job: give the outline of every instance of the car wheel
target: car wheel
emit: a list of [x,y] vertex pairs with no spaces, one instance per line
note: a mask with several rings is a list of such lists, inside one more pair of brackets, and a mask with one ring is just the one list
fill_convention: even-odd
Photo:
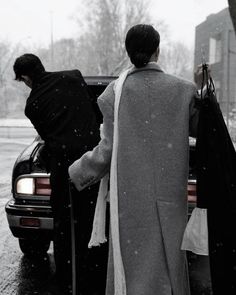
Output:
[[25,255],[34,256],[41,256],[46,254],[49,248],[50,244],[50,240],[41,240],[19,239],[19,245],[21,250]]

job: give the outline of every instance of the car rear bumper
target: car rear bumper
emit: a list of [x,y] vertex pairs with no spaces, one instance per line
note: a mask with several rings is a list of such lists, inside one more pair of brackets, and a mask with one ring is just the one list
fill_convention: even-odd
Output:
[[52,210],[50,206],[34,205],[28,206],[30,205],[22,205],[16,204],[14,199],[12,199],[6,204],[5,208],[8,222],[13,235],[19,238],[25,238],[30,236],[31,234],[43,236],[44,235],[52,235],[53,229],[53,223]]

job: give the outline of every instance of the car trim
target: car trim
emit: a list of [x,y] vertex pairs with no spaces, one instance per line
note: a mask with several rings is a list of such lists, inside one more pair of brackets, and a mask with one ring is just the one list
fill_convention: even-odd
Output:
[[38,227],[22,226],[20,223],[20,219],[23,218],[30,218],[28,217],[30,216],[19,216],[7,214],[7,217],[10,228],[11,227],[19,228],[24,229],[29,229],[27,228],[38,230],[38,229],[53,230],[53,218],[39,217],[30,217],[31,218],[39,219],[40,221],[40,226]]
[[7,204],[9,205],[7,206],[18,209],[22,209],[22,210],[26,209],[26,211],[29,211],[31,209],[51,209],[51,206],[49,205],[45,205],[29,204],[16,204],[14,200],[10,200]]
[[99,86],[104,85],[106,86],[114,80],[118,78],[117,76],[99,76],[99,82],[98,80],[98,76],[85,76],[84,79],[87,85],[90,86]]
[[196,179],[188,179],[188,184],[196,184]]

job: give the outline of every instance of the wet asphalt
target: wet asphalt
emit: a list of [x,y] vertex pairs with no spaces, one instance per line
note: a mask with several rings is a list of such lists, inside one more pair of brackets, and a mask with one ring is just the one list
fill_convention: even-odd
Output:
[[[60,291],[57,287],[54,279],[55,269],[52,246],[52,244],[47,254],[43,257],[34,258],[25,256],[22,254],[19,248],[17,239],[13,237],[8,227],[4,206],[7,201],[10,197],[10,181],[11,171],[16,157],[28,142],[27,140],[19,140],[16,142],[9,140],[4,140],[0,137],[0,161],[1,165],[0,174],[0,295],[61,295]],[[208,257],[195,255],[188,253],[188,259],[190,279],[191,295],[211,295],[211,288],[209,268]]]

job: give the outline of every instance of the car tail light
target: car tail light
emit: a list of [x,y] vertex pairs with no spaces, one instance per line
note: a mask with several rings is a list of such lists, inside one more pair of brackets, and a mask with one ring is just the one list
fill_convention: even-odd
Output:
[[16,180],[15,192],[19,195],[26,195],[31,196],[29,195],[44,196],[50,196],[51,194],[50,180],[49,176],[42,175],[36,174],[32,174],[30,175],[25,175]]
[[50,182],[49,178],[43,177],[41,178],[35,178],[35,194],[38,195],[51,195],[51,191]]
[[197,201],[196,190],[196,182],[191,181],[191,182],[188,183],[188,202],[195,202]]
[[30,178],[26,177],[28,178],[21,178],[17,181],[16,186],[16,192],[19,194],[23,194],[30,195],[34,194],[35,188],[34,182],[34,178]]

